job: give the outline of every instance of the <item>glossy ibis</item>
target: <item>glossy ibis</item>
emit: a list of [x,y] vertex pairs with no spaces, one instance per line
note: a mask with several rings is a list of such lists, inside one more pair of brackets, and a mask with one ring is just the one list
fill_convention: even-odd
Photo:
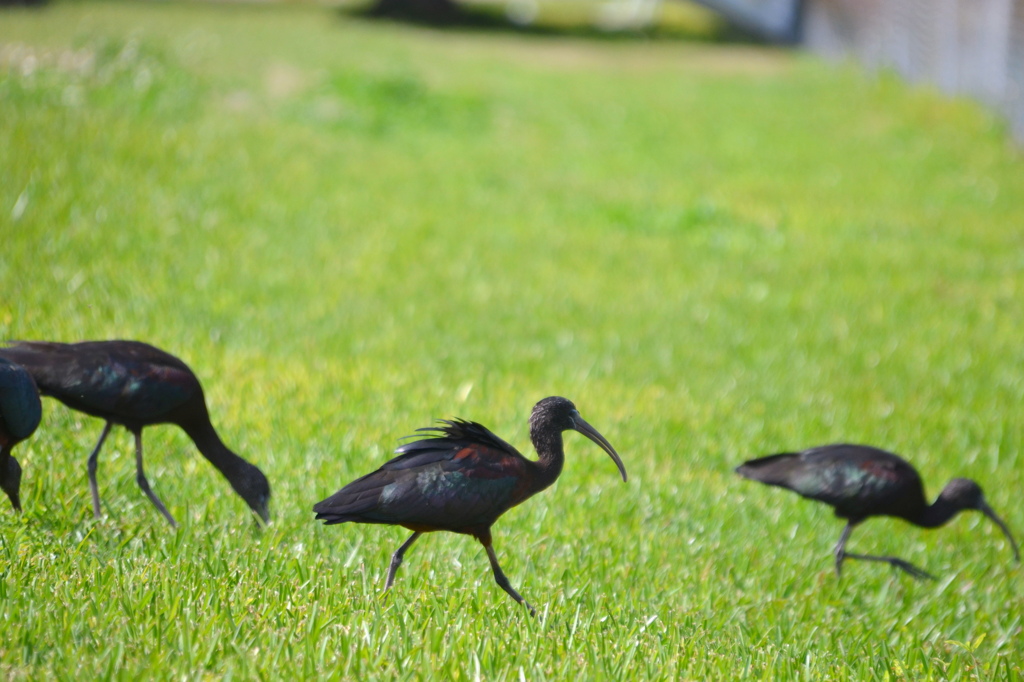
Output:
[[225,446],[210,421],[201,385],[193,373],[183,361],[153,346],[137,341],[113,340],[74,343],[36,342],[16,342],[0,351],[0,356],[25,367],[43,395],[54,397],[71,408],[105,420],[106,424],[88,460],[88,473],[95,517],[101,514],[96,472],[99,452],[112,426],[118,424],[125,426],[135,437],[137,483],[157,509],[175,527],[175,520],[149,485],[143,469],[142,429],[151,424],[172,423],[182,428],[201,452],[227,479],[233,488],[266,523],[269,518],[270,485],[261,471]]
[[503,513],[553,484],[561,472],[564,461],[562,431],[576,430],[600,446],[615,462],[625,482],[627,475],[620,457],[608,441],[582,418],[574,404],[563,397],[549,397],[535,404],[530,419],[530,437],[540,459],[529,461],[515,448],[478,423],[459,419],[438,421],[442,426],[417,429],[437,434],[400,446],[395,453],[399,455],[372,473],[359,478],[313,507],[317,517],[329,524],[349,522],[400,525],[414,532],[393,554],[384,590],[390,589],[405,552],[424,532],[445,531],[472,535],[484,546],[497,584],[516,601],[535,611],[513,588],[502,571],[492,545],[491,526]]
[[741,476],[767,484],[789,489],[805,497],[821,501],[834,507],[836,516],[848,520],[834,551],[837,576],[841,574],[842,563],[845,558],[885,562],[918,578],[935,578],[924,571],[897,557],[852,554],[845,551],[845,545],[854,527],[871,516],[894,516],[924,528],[941,527],[961,510],[974,509],[982,512],[997,524],[1009,540],[1017,562],[1020,558],[1017,545],[1005,524],[986,503],[980,485],[969,479],[952,479],[931,505],[927,504],[922,483],[917,471],[907,462],[893,453],[869,446],[846,444],[832,444],[813,448],[797,453],[781,453],[748,461],[736,469]]
[[11,453],[14,446],[31,436],[39,425],[41,418],[41,404],[37,388],[29,373],[18,365],[0,357],[0,487],[9,498],[15,510],[21,511],[19,490],[22,470],[19,463]]

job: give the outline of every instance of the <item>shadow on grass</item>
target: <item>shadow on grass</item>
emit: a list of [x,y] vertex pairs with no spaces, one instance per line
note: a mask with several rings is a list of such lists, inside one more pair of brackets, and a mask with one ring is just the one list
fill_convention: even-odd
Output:
[[345,19],[390,22],[455,33],[506,34],[553,38],[564,38],[568,37],[615,42],[648,42],[652,41],[751,44],[762,44],[762,40],[723,21],[717,21],[710,27],[666,26],[655,23],[643,28],[603,28],[592,23],[578,22],[551,23],[542,17],[535,21],[516,21],[504,9],[504,5],[488,5],[458,3],[451,0],[377,0],[371,4],[347,5],[338,8],[339,15]]

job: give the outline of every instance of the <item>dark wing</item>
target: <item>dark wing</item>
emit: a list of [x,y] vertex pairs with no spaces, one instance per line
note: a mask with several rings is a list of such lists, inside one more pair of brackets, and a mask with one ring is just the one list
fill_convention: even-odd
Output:
[[28,370],[42,393],[56,398],[74,409],[105,418],[134,420],[153,422],[198,396],[202,395],[201,387],[191,370],[181,360],[150,345],[134,341],[101,341],[70,344],[47,342],[17,342],[0,350],[0,356],[23,366]]
[[[486,446],[496,451],[504,452],[516,457],[522,457],[521,453],[514,447],[496,435],[486,427],[476,422],[456,418],[451,420],[440,419],[436,421],[442,426],[420,428],[416,431],[426,433],[433,432],[437,434],[426,439],[408,443],[399,447],[395,452],[401,454],[414,451],[419,448],[430,448],[435,441],[444,440],[462,443],[473,443]],[[416,436],[407,436],[411,438]]]
[[7,437],[20,442],[33,434],[41,421],[41,405],[37,388],[30,375],[25,369],[16,364],[0,358],[0,430],[4,431]]
[[489,525],[510,507],[526,499],[529,477],[529,462],[509,445],[478,424],[470,422],[454,421],[432,430],[442,435],[405,444],[396,451],[401,454],[376,471],[352,482],[333,495],[314,506],[317,517],[330,524],[349,521],[396,524],[423,530],[464,530]]
[[866,516],[887,514],[903,516],[910,510],[924,504],[923,486],[915,469],[904,460],[891,452],[868,446],[848,444],[832,444],[806,450],[799,453],[781,453],[749,461],[737,468],[737,473],[751,479],[792,490],[805,497],[835,506],[837,515],[857,520]]

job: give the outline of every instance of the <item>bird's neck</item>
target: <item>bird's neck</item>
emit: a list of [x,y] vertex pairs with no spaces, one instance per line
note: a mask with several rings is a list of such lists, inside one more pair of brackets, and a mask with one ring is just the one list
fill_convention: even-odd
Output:
[[560,474],[564,463],[564,456],[563,441],[561,432],[550,432],[534,431],[531,435],[531,439],[540,458],[535,464],[537,475],[536,481],[538,491],[548,487],[553,484]]
[[923,528],[936,528],[943,525],[959,512],[962,511],[962,507],[954,504],[944,498],[940,495],[933,504],[925,508],[914,522]]
[[201,453],[223,474],[230,480],[234,474],[245,461],[225,445],[208,419],[182,424],[182,427],[193,441]]

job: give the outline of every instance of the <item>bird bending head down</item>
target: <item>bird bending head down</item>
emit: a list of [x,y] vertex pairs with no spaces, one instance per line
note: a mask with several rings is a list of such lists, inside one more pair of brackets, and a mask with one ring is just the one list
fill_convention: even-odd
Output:
[[[105,423],[98,441],[88,458],[87,467],[94,516],[101,517],[101,506],[97,476],[99,452],[114,425],[124,426],[135,438],[136,480],[141,490],[172,526],[176,525],[174,518],[152,488],[144,472],[142,434],[145,427],[161,424],[175,424],[184,430],[204,457],[226,478],[234,489],[264,522],[268,521],[269,483],[260,470],[224,445],[212,424],[199,379],[181,359],[149,344],[130,340],[104,340],[73,343],[17,341],[0,348],[0,358],[25,369],[41,395],[53,397],[72,409],[103,419]],[[0,463],[0,488],[11,481],[13,469]],[[9,405],[8,394],[0,380],[0,404]]]
[[946,505],[955,511],[972,509],[980,511],[997,525],[1006,537],[1010,544],[1016,560],[1020,562],[1020,554],[1018,546],[1007,525],[994,511],[987,503],[980,485],[971,479],[959,478],[951,480],[943,489],[936,500],[936,505]]
[[922,482],[915,468],[896,454],[872,446],[838,443],[811,448],[800,452],[781,453],[750,460],[736,468],[736,472],[746,478],[791,490],[805,497],[826,503],[834,508],[836,516],[848,520],[834,551],[836,573],[840,574],[844,560],[848,558],[887,563],[917,578],[934,578],[929,573],[897,557],[854,554],[846,551],[846,543],[855,526],[874,516],[898,517],[922,528],[939,528],[963,510],[979,510],[997,524],[1010,542],[1016,560],[1020,561],[1019,549],[1007,526],[986,502],[980,486],[972,480],[961,478],[951,480],[931,505],[927,503]]

